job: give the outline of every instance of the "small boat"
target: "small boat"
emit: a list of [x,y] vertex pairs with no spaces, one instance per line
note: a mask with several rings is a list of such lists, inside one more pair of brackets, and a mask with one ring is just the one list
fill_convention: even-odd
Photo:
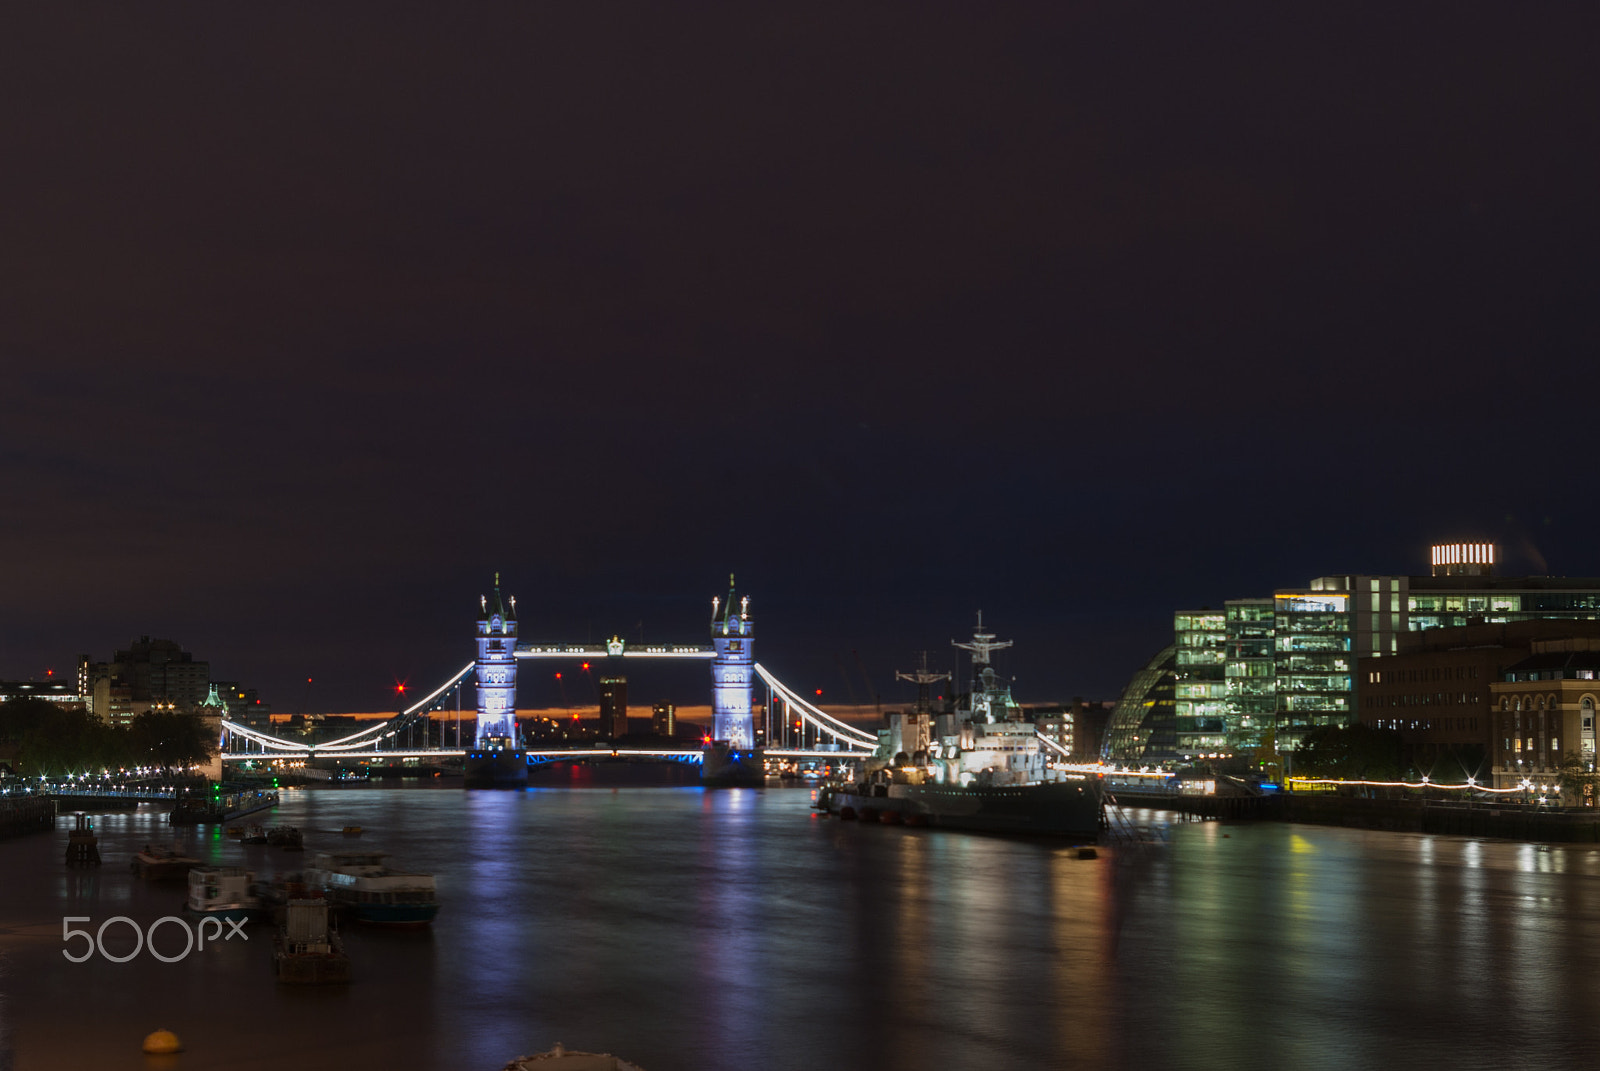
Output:
[[501,1071],[643,1071],[637,1065],[606,1053],[593,1053],[568,1050],[558,1042],[550,1051],[529,1056],[521,1056],[508,1063]]
[[174,847],[147,844],[131,860],[131,869],[136,876],[149,880],[183,880],[191,869],[201,864],[199,859],[180,854]]
[[244,920],[259,917],[263,910],[261,898],[251,891],[254,874],[240,867],[206,867],[192,867],[188,874],[188,897],[184,906],[185,913],[193,917]]
[[245,828],[240,838],[240,843],[254,845],[268,843],[268,832],[260,825],[253,824]]
[[348,825],[342,828],[343,835],[348,836],[360,836],[364,831],[363,827],[359,825]]
[[348,983],[350,979],[350,964],[337,931],[330,923],[328,902],[320,899],[290,899],[285,906],[285,919],[275,932],[273,963],[275,977],[279,983],[311,985]]
[[199,787],[183,787],[179,789],[169,816],[169,825],[221,824],[225,826],[248,814],[275,806],[279,800],[278,791],[250,786],[230,785],[212,785],[209,793]]
[[225,830],[225,834],[229,837],[237,840],[243,838],[245,834],[245,827],[238,825],[230,825]]
[[387,866],[385,852],[319,852],[304,873],[305,884],[321,889],[339,909],[349,912],[358,922],[394,927],[420,927],[431,923],[439,909],[433,874],[399,872]]
[[303,836],[297,827],[289,826],[277,826],[268,831],[266,835],[266,844],[282,847],[288,850],[303,850]]

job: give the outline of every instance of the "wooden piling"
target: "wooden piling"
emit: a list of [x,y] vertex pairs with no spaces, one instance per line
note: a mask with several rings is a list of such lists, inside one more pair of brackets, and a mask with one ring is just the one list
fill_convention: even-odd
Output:
[[66,866],[71,867],[85,867],[102,865],[97,846],[97,837],[93,830],[92,820],[85,814],[80,812],[75,815],[76,827],[70,831],[66,854]]

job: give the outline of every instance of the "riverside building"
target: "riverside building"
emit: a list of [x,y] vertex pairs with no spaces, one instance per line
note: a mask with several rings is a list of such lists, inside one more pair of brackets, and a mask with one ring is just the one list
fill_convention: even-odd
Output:
[[[1572,767],[1586,775],[1596,772],[1596,711],[1600,704],[1600,638],[1585,636],[1531,641],[1529,656],[1505,668],[1500,679],[1489,686],[1492,725],[1490,739],[1495,787],[1520,787],[1531,796],[1563,795],[1560,780],[1563,767]],[[1596,806],[1595,783],[1588,779],[1561,798],[1564,805]]]
[[1144,720],[1159,707],[1139,700],[1119,704],[1107,736],[1107,757],[1117,761],[1159,762],[1262,748],[1287,751],[1317,727],[1349,725],[1358,718],[1361,697],[1356,661],[1398,655],[1405,635],[1435,629],[1539,620],[1600,620],[1600,578],[1495,576],[1497,549],[1492,543],[1450,543],[1430,547],[1430,573],[1415,576],[1337,574],[1317,577],[1302,587],[1277,589],[1271,596],[1228,600],[1221,611],[1180,611],[1174,614],[1173,733],[1170,753],[1156,742],[1166,734]]
[[1173,674],[1175,734],[1200,753],[1223,749],[1227,742],[1227,714],[1225,673],[1227,633],[1225,613],[1202,608],[1198,611],[1180,611],[1174,615],[1175,644]]
[[1109,761],[1139,765],[1169,761],[1177,756],[1177,738],[1175,724],[1176,645],[1169,645],[1156,654],[1146,665],[1136,672],[1113,707],[1105,732],[1102,758]]
[[1559,778],[1561,766],[1574,762],[1587,767],[1595,762],[1594,710],[1600,687],[1595,675],[1600,653],[1600,621],[1535,620],[1415,631],[1402,638],[1398,655],[1360,660],[1361,723],[1399,732],[1421,771],[1437,780],[1458,782],[1469,776],[1497,788],[1517,788],[1526,780],[1545,785]]
[[64,709],[86,709],[87,699],[65,680],[48,679],[41,681],[0,681],[0,703],[23,699],[36,699],[50,702]]
[[151,709],[152,704],[171,704],[180,709],[190,709],[205,701],[210,689],[209,663],[196,660],[175,641],[142,636],[125,650],[117,650],[110,662],[92,662],[87,654],[80,657],[78,669],[79,692],[85,697],[90,712],[109,724],[126,724],[136,715]]

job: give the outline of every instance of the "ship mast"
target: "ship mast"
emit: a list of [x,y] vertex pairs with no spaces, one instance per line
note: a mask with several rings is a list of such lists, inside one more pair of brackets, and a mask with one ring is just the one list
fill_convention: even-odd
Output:
[[896,679],[909,681],[918,685],[918,697],[915,712],[921,714],[931,713],[930,686],[935,683],[950,680],[951,674],[947,672],[933,672],[928,669],[928,651],[920,652],[919,668],[911,673],[895,672]]
[[992,651],[1011,647],[1015,641],[1002,641],[996,642],[994,633],[984,631],[982,619],[982,610],[977,612],[977,623],[971,643],[965,643],[952,640],[952,646],[972,652],[975,678],[980,666],[988,666],[991,661],[989,656]]
[[971,715],[975,722],[988,722],[993,720],[993,709],[997,697],[1004,706],[1004,696],[996,696],[995,675],[992,669],[990,655],[994,651],[1011,647],[1014,641],[996,641],[995,633],[984,631],[981,609],[977,615],[977,624],[970,644],[951,640],[954,647],[972,652],[973,678],[969,704]]

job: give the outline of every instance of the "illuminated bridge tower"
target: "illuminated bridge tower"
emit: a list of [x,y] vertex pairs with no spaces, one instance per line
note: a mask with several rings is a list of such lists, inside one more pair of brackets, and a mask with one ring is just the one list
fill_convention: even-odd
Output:
[[471,787],[519,787],[527,782],[526,755],[518,748],[516,720],[516,671],[515,652],[517,628],[514,597],[503,600],[497,573],[493,595],[481,597],[481,612],[477,622],[477,655],[475,668],[478,718],[475,745],[465,756],[466,786]]
[[497,573],[493,597],[481,597],[482,610],[477,625],[476,691],[478,720],[476,742],[483,748],[491,737],[505,740],[504,746],[514,747],[516,743],[515,706],[517,669],[514,654],[516,639],[515,599],[503,601]]
[[755,746],[752,704],[754,686],[753,623],[749,617],[749,597],[738,598],[731,575],[727,600],[713,597],[711,631],[715,655],[711,662],[713,693],[713,741],[705,750],[702,771],[703,782],[708,785],[761,785],[764,781],[763,755]]

